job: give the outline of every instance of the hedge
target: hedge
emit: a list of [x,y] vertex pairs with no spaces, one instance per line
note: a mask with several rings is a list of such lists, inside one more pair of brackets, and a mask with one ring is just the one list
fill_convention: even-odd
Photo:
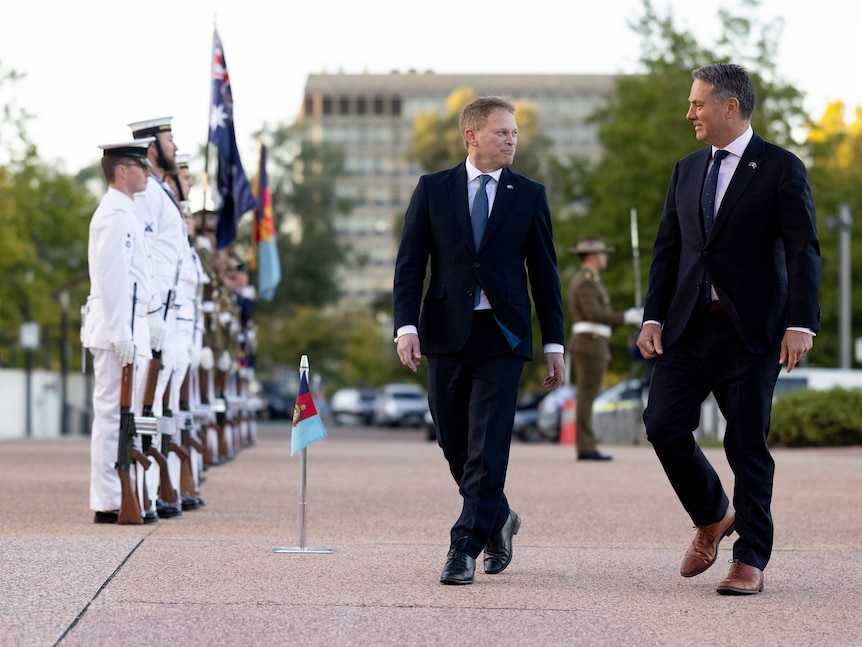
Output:
[[805,389],[784,394],[776,398],[772,408],[772,413],[769,440],[770,445],[788,447],[826,447],[862,445],[862,388],[849,389],[834,387],[828,390],[817,390]]

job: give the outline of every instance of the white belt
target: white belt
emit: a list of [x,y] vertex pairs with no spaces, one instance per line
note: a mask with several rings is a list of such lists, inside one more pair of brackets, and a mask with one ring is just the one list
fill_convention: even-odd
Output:
[[572,332],[575,334],[580,334],[584,333],[589,334],[594,334],[606,338],[610,338],[611,334],[611,327],[607,325],[593,322],[577,322],[572,327]]

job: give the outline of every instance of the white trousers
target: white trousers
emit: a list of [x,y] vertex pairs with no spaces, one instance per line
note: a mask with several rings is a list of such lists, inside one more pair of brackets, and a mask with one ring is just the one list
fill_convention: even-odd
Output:
[[[90,508],[95,511],[111,511],[119,509],[121,501],[121,485],[116,469],[119,439],[121,378],[122,370],[112,350],[90,349],[94,364],[93,422],[91,432],[91,447]],[[141,412],[141,400],[138,396],[144,388],[146,376],[146,358],[136,354],[133,383],[132,411],[139,416]],[[135,470],[131,470],[132,482],[135,482]],[[140,448],[140,440],[136,439],[136,446]]]

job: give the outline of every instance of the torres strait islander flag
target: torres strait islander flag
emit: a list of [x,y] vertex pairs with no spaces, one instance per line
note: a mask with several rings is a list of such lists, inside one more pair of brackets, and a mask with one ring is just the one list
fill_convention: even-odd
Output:
[[328,436],[314,404],[309,389],[306,371],[302,371],[299,392],[296,400],[291,437],[291,456],[313,443]]

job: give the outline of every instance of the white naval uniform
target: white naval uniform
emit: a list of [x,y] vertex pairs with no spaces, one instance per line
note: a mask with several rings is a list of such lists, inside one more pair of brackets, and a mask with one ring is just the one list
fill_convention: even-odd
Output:
[[[82,343],[94,356],[93,424],[91,438],[90,508],[96,511],[118,510],[121,502],[121,484],[115,467],[118,451],[120,416],[121,367],[113,351],[113,343],[133,339],[135,344],[135,360],[132,409],[138,416],[141,412],[141,401],[150,355],[150,338],[146,314],[158,307],[159,301],[155,283],[153,261],[140,221],[135,217],[135,202],[120,191],[110,187],[92,217],[89,229],[88,256],[91,289],[82,330]],[[132,331],[132,293],[136,295],[134,326]]]
[[[179,399],[179,389],[192,363],[196,351],[199,359],[199,351],[196,346],[203,342],[196,330],[196,319],[200,310],[199,296],[206,276],[196,252],[187,237],[186,255],[182,263],[176,298],[176,362],[173,369],[171,388],[177,390],[177,403]],[[191,412],[180,413],[178,405],[173,411],[178,433],[182,428],[187,417],[191,419]],[[191,453],[194,474],[200,461],[200,453],[187,446]],[[181,465],[170,464],[172,483],[175,477],[179,483]],[[190,375],[190,394],[192,380]]]
[[[144,227],[144,231],[153,252],[155,272],[161,302],[166,303],[169,291],[174,289],[178,269],[184,259],[188,236],[187,228],[175,196],[168,186],[154,174],[150,174],[145,190],[135,195],[137,214]],[[170,435],[178,443],[174,419],[163,416],[163,397],[177,362],[176,327],[175,295],[165,321],[167,328],[161,350],[162,369],[159,373],[152,410],[157,418],[158,430],[161,435]],[[147,471],[148,493],[154,502],[160,481],[159,467],[156,463]],[[180,481],[173,476],[179,474],[179,459],[172,451],[167,457],[172,486],[179,493]],[[179,385],[171,381],[168,406],[175,411],[178,406]]]

